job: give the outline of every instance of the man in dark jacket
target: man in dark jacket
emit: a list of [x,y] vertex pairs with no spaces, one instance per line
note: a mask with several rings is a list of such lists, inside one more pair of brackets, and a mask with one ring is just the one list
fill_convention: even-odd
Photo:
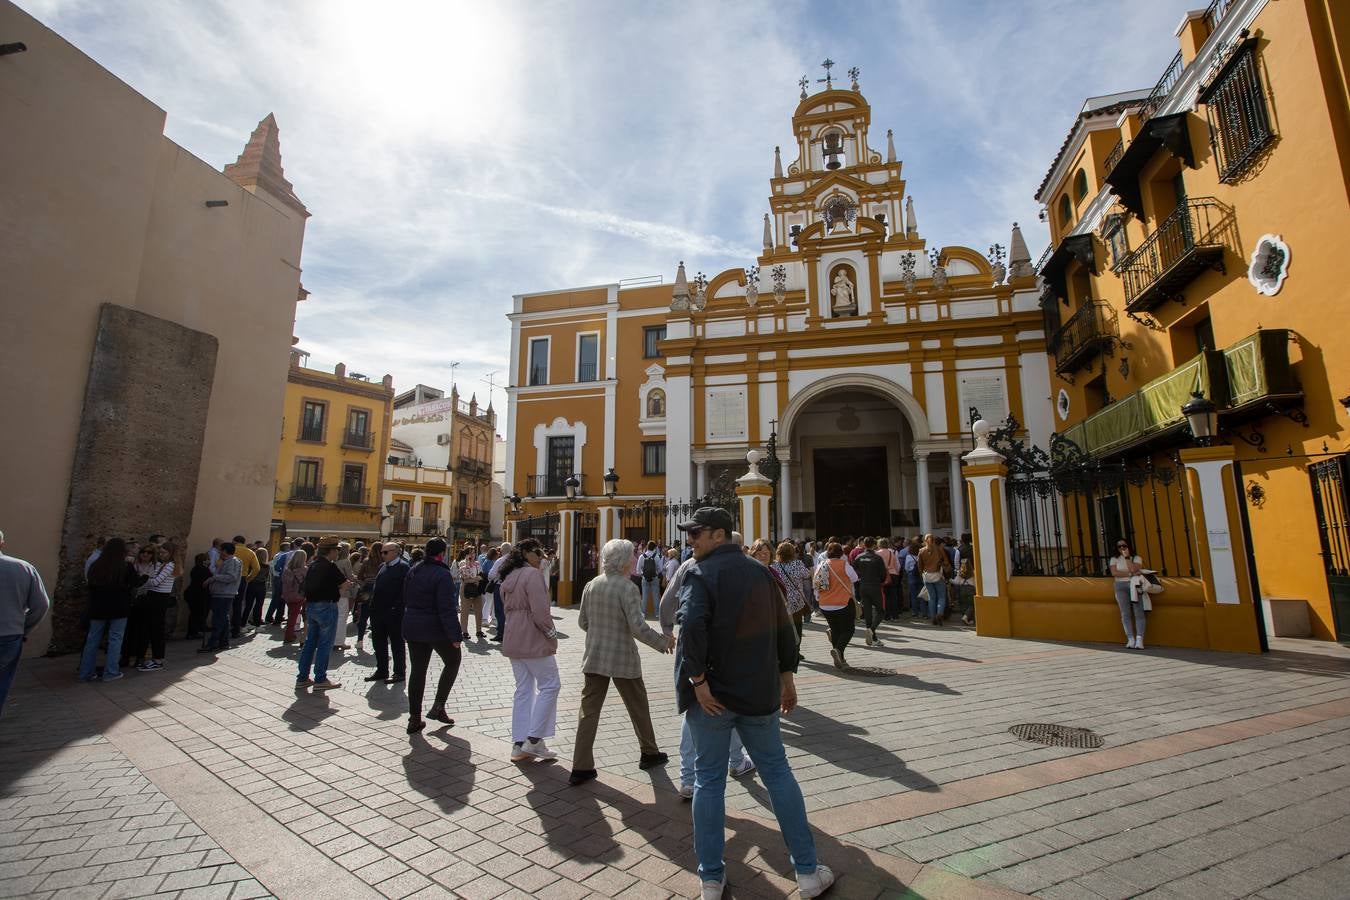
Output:
[[867,646],[883,646],[876,632],[884,613],[883,585],[887,573],[885,561],[876,551],[876,538],[867,536],[863,542],[863,550],[853,560],[852,565],[859,578],[857,586],[858,595],[862,608],[866,631],[865,642]]
[[818,864],[800,789],[788,765],[779,726],[779,710],[790,714],[797,701],[792,669],[797,661],[796,634],[769,570],[743,553],[742,548],[730,540],[734,524],[726,510],[705,506],[677,527],[689,535],[697,562],[688,569],[680,594],[681,631],[676,652],[676,682],[679,710],[685,712],[696,754],[693,814],[696,851],[703,898],[719,897],[726,882],[723,856],[725,819],[724,798],[732,730],[737,730],[759,771],[796,870],[800,893],[805,899],[819,896],[835,880],[830,868]]
[[[327,678],[327,666],[337,629],[339,592],[348,579],[332,560],[340,547],[337,537],[323,537],[318,544],[316,558],[307,571],[302,588],[306,598],[304,610],[307,631],[300,655],[296,685],[298,689],[313,685],[316,690],[327,690],[340,686]],[[309,678],[312,665],[313,679]]]
[[463,639],[458,612],[458,593],[455,582],[445,561],[446,543],[442,538],[433,538],[426,543],[424,560],[411,569],[405,580],[402,634],[407,643],[411,666],[408,683],[409,719],[407,730],[410,735],[425,728],[421,713],[426,674],[433,650],[442,659],[443,667],[433,705],[426,718],[453,725],[444,708],[461,662],[461,646]]
[[[406,669],[406,650],[402,632],[405,582],[410,570],[409,564],[402,559],[400,547],[392,541],[382,545],[383,562],[376,575],[369,609],[370,623],[376,661],[376,671],[364,681],[372,682],[388,679],[389,685],[404,681]],[[393,676],[388,675],[391,649],[394,663]]]

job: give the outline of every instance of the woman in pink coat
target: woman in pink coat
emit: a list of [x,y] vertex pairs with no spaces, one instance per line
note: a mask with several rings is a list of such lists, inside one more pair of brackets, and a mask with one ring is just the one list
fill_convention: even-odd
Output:
[[506,625],[502,651],[511,661],[516,684],[512,717],[513,763],[533,759],[556,760],[557,754],[546,746],[544,739],[555,735],[560,678],[556,662],[557,638],[553,624],[548,586],[539,567],[544,557],[538,541],[529,537],[514,547],[493,573],[500,582]]

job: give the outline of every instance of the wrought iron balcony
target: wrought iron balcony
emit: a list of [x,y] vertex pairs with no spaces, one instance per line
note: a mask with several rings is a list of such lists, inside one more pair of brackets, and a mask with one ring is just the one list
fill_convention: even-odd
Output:
[[1185,67],[1180,50],[1170,62],[1162,75],[1140,108],[1139,115],[1141,125],[1154,115],[1166,100],[1179,79]]
[[1056,373],[1063,374],[1075,371],[1097,354],[1111,347],[1119,338],[1118,316],[1115,310],[1103,300],[1085,302],[1054,335],[1051,342],[1056,362]]
[[323,503],[326,495],[326,485],[320,485],[300,483],[292,483],[289,499],[293,502]]
[[463,524],[480,525],[487,525],[490,521],[490,512],[486,510],[482,510],[461,506],[456,509],[456,521]]
[[424,518],[422,522],[422,526],[421,530],[423,534],[434,535],[440,535],[445,533],[445,524],[444,520],[437,518]]
[[1126,310],[1130,313],[1152,310],[1164,301],[1178,297],[1182,288],[1208,268],[1224,271],[1225,252],[1231,248],[1237,253],[1233,210],[1212,198],[1196,198],[1183,201],[1137,249],[1120,263],[1119,270],[1125,289]]
[[1106,157],[1104,164],[1104,171],[1108,173],[1113,171],[1123,156],[1125,149],[1125,141],[1122,137],[1113,147]]
[[[558,474],[528,475],[526,480],[527,496],[536,497],[566,497],[566,491],[565,482],[570,475],[565,474]],[[577,496],[583,496],[585,492],[585,479],[582,474],[576,473],[569,477],[575,477],[580,484],[577,490]]]
[[315,425],[307,424],[302,425],[299,436],[299,440],[314,442],[324,442],[324,429],[322,425]]
[[410,521],[409,517],[395,516],[391,528],[391,533],[396,534],[410,534]]
[[359,431],[345,430],[343,435],[342,446],[346,448],[366,450],[371,450],[373,447],[373,434],[368,431]]
[[343,485],[340,490],[338,503],[341,505],[358,506],[364,506],[369,505],[369,489],[361,486],[355,486]]
[[491,474],[491,464],[485,461],[465,456],[460,456],[458,462],[457,469],[462,475],[478,478],[489,478]]

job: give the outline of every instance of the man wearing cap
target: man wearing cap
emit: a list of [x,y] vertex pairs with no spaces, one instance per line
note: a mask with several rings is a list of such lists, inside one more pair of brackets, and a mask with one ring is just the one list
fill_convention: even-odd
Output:
[[[306,635],[299,659],[299,668],[296,684],[297,689],[313,685],[318,691],[339,687],[327,679],[327,666],[337,627],[337,609],[340,591],[348,580],[332,560],[340,544],[336,537],[323,537],[317,546],[315,561],[310,565],[305,577],[302,589],[306,599],[304,610],[306,621]],[[314,678],[310,679],[311,666]]]
[[796,871],[800,894],[804,898],[816,898],[834,882],[833,871],[818,863],[801,792],[787,762],[779,726],[779,711],[790,714],[797,700],[792,670],[797,658],[795,630],[768,569],[744,554],[732,539],[733,521],[721,508],[702,507],[677,527],[689,535],[696,563],[688,569],[680,594],[680,632],[676,654],[676,684],[678,704],[693,737],[696,759],[693,810],[695,846],[703,900],[718,900],[725,889],[725,790],[732,730],[738,731],[759,770]]

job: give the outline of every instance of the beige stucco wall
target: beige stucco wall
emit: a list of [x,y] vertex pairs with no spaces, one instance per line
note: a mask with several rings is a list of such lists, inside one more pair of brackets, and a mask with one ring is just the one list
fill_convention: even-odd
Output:
[[[164,112],[10,2],[0,0],[0,35],[27,44],[28,52],[0,57],[0,122],[6,123],[0,147],[0,403],[7,438],[0,442],[0,468],[7,486],[0,494],[0,522],[10,554],[30,560],[53,586],[85,386],[101,302],[127,306],[217,336],[220,345],[188,554],[203,549],[215,535],[267,538],[289,344],[297,295],[304,222],[298,214],[270,198],[254,196],[163,136]],[[46,652],[45,630],[27,644],[27,654]],[[206,209],[205,200],[228,200],[227,208]],[[173,428],[174,410],[164,410],[165,427]]]

